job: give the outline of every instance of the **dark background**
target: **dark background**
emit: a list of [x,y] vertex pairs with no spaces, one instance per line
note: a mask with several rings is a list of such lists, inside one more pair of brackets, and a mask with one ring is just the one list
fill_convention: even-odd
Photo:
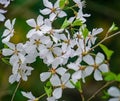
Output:
[[[90,31],[91,30],[94,28],[101,28],[101,26],[104,30],[104,32],[100,35],[99,36],[98,41],[102,40],[105,34],[113,22],[119,27],[120,27],[120,1],[118,0],[86,0],[86,8],[84,8],[84,12],[92,15],[88,18],[86,23]],[[39,14],[39,10],[40,8],[43,9],[42,0],[14,0],[9,6],[7,9],[8,11],[5,15],[7,19],[10,19],[17,18],[15,26],[16,35],[12,38],[12,42],[16,43],[21,42],[25,42],[26,38],[25,39],[26,34],[30,28],[26,23],[25,21],[30,18],[36,18]],[[22,82],[16,94],[15,99],[14,101],[26,101],[26,97],[25,99],[21,94],[20,91],[32,91],[35,96],[38,96],[44,93],[43,88],[43,83],[40,82],[39,75],[42,72],[46,70],[46,65],[41,62],[43,61],[38,59],[35,63],[32,64],[35,70],[33,71],[31,76],[29,78],[28,82]],[[0,60],[0,101],[10,101],[10,97],[11,98],[17,83],[11,84],[13,85],[9,84],[8,80],[9,76],[11,73],[11,67],[7,65]],[[120,73],[120,35],[118,35],[108,40],[103,43],[104,44],[110,49],[114,51],[114,53],[110,61],[110,68],[113,72],[118,73]],[[94,82],[94,80],[90,80],[88,79],[89,82],[88,83],[84,85],[84,89],[86,96],[89,96],[98,89],[99,89],[104,82]],[[64,91],[64,98],[68,100],[65,101],[80,101],[80,97],[79,93],[75,90],[70,90],[68,89]],[[1,37],[4,28],[3,25],[5,24],[1,23],[0,24],[0,35]],[[4,47],[3,46],[0,39],[0,48]],[[97,100],[100,101],[102,100],[96,97],[95,101]],[[103,51],[99,48],[97,48],[97,51]],[[45,101],[45,99],[41,99],[40,101]],[[50,1],[54,1],[56,0],[52,0]]]

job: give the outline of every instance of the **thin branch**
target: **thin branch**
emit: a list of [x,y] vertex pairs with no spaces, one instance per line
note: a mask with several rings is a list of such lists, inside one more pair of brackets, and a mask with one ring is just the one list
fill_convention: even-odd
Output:
[[16,93],[20,85],[21,81],[22,80],[20,80],[16,87],[16,88],[12,96],[11,101],[13,101]]
[[120,31],[117,32],[109,36],[104,38],[104,39],[99,42],[88,51],[90,51],[96,48],[97,47],[102,43],[108,39],[109,39],[119,34],[120,34]]
[[110,81],[112,82],[108,82],[99,89],[89,98],[88,99],[87,101],[91,101],[98,93],[108,86],[114,82],[116,81]]

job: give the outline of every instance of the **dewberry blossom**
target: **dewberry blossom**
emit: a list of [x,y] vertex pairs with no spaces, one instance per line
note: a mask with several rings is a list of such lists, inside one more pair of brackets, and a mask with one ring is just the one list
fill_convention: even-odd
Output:
[[[59,0],[56,1],[54,5],[50,2],[48,0],[43,0],[43,3],[46,8],[42,10],[40,10],[40,13],[42,13],[43,15],[49,15],[49,19],[50,19],[50,21],[53,21],[57,15],[58,17],[62,18],[62,17],[65,17],[67,14],[59,8]],[[50,15],[49,14],[50,14]]]
[[99,29],[96,28],[92,30],[93,31],[89,33],[87,38],[88,40],[87,39],[88,43],[88,46],[94,45],[97,38],[96,35],[100,34],[103,30],[102,28],[97,28]]
[[83,57],[84,62],[85,62],[89,65],[86,67],[90,67],[88,68],[92,67],[94,72],[94,78],[96,81],[103,80],[101,72],[108,72],[109,71],[108,66],[108,65],[104,63],[104,59],[105,59],[104,55],[101,53],[97,53],[96,58],[95,56],[95,61],[94,59],[91,55],[87,55]]
[[15,82],[15,81],[19,82],[20,80],[21,79],[25,81],[29,80],[28,79],[28,76],[31,75],[31,71],[34,69],[32,67],[25,65],[27,64],[23,64],[19,63],[21,62],[21,60],[14,64],[16,66],[13,66],[12,73],[12,75],[10,75],[9,80],[9,81],[11,84]]
[[91,67],[87,67],[83,65],[80,64],[82,60],[81,59],[83,58],[79,58],[73,63],[71,63],[67,65],[68,69],[71,69],[75,71],[72,75],[72,79],[73,81],[77,81],[81,79],[83,80],[84,83],[85,81],[85,77],[89,76],[92,72],[93,70],[93,68]]
[[14,35],[14,28],[15,20],[17,19],[13,19],[11,23],[9,19],[5,22],[5,27],[8,29],[5,29],[4,33],[3,31],[2,39],[3,37],[2,42],[5,43],[9,42],[10,38]]
[[23,96],[28,98],[28,100],[26,101],[38,101],[40,99],[36,98],[34,97],[36,96],[32,96],[34,95],[30,92],[25,92],[23,91],[21,92]]
[[[30,30],[27,34],[27,38],[33,37],[31,36],[34,34],[36,34],[41,35],[41,36],[49,30],[49,24],[47,20],[48,19],[44,20],[43,17],[44,16],[39,15],[37,18],[36,22],[35,19],[30,19],[26,21],[28,25],[32,27],[33,29]],[[44,23],[46,23],[47,21],[47,24]]]
[[109,101],[120,101],[120,89],[119,89],[116,87],[113,86],[109,88],[108,90],[108,94],[111,96],[113,97],[108,100]]
[[62,90],[64,90],[66,88],[74,88],[74,86],[70,83],[69,78],[70,80],[70,74],[69,73],[65,73],[65,74],[61,76],[61,80],[57,75],[50,79],[51,84],[55,87],[56,87],[53,92],[53,96],[57,99],[58,99],[62,97]]
[[82,8],[85,6],[85,1],[77,0],[73,0],[76,4],[77,7]]
[[44,72],[40,74],[40,80],[43,82],[50,78],[50,79],[54,78],[54,76],[62,75],[61,76],[68,70],[62,67],[58,67],[58,64],[54,63],[53,62],[51,69],[50,67],[48,72]]
[[6,44],[8,47],[9,48],[5,48],[2,50],[2,54],[5,56],[11,56],[10,58],[10,62],[12,66],[16,61],[18,61],[19,58],[23,63],[25,60],[25,56],[26,52],[24,51],[23,44],[21,43],[16,44],[16,45],[12,43],[8,42],[10,43],[6,43]]
[[40,58],[42,58],[46,64],[49,64],[54,61],[55,58],[60,56],[62,52],[61,51],[61,47],[60,49],[59,44],[54,44],[51,40],[48,44],[44,45],[43,44],[39,46],[38,51],[39,49],[39,54]]

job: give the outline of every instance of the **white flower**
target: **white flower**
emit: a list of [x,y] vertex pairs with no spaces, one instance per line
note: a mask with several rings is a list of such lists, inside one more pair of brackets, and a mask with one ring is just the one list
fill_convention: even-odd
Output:
[[47,0],[43,0],[43,3],[45,7],[48,7],[42,10],[39,11],[44,15],[46,15],[50,14],[49,17],[51,18],[49,18],[52,22],[54,20],[56,16],[57,16],[61,18],[67,15],[66,14],[66,13],[59,8],[59,0],[57,0],[55,4],[54,5],[50,2]]
[[95,61],[91,55],[85,55],[87,56],[83,57],[83,59],[89,66],[87,67],[93,67],[94,69],[94,76],[95,80],[100,81],[98,80],[103,80],[101,72],[108,72],[109,71],[108,66],[108,65],[103,63],[105,57],[104,56],[102,53],[97,53],[96,58],[95,56]]
[[10,62],[12,66],[17,60],[18,62],[18,59],[22,60],[23,63],[25,60],[25,52],[23,48],[23,44],[21,43],[14,45],[16,44],[10,43],[6,43],[6,45],[10,48],[5,48],[2,50],[2,54],[5,56],[12,56],[10,58]]
[[[67,70],[65,68],[61,67],[57,68],[58,67],[53,64],[53,67],[49,69],[49,71],[48,72],[44,72],[40,74],[40,78],[42,82],[43,80],[43,82],[47,80],[48,78],[52,79],[54,76],[59,76],[56,74],[58,74],[62,76]],[[50,77],[51,75],[51,78]]]
[[3,14],[7,12],[4,10],[0,9],[0,21],[4,21],[5,20],[5,16]]
[[53,96],[57,99],[61,98],[62,96],[62,90],[66,88],[74,88],[74,86],[70,83],[69,78],[70,80],[70,74],[69,73],[65,73],[65,74],[61,76],[61,79],[57,76],[56,75],[52,78],[50,80],[51,84],[55,87],[56,87],[53,92]]
[[120,101],[120,89],[119,89],[116,87],[113,86],[108,89],[108,94],[114,98],[111,98],[107,101]]
[[3,37],[2,42],[5,43],[9,42],[10,38],[14,35],[14,28],[15,20],[17,19],[13,19],[11,23],[9,19],[5,22],[5,27],[8,29],[5,29],[4,33],[3,31],[2,39]]
[[94,29],[93,29],[91,33],[89,33],[87,39],[88,37],[88,44],[90,47],[92,43],[93,46],[93,43],[94,45],[97,38],[96,35],[100,34],[103,30],[102,28],[96,29],[98,28]]
[[31,75],[31,71],[34,69],[31,67],[25,65],[27,64],[21,64],[17,63],[19,64],[14,64],[13,71],[12,70],[13,74],[9,77],[9,81],[11,84],[15,82],[15,81],[19,82],[20,80],[21,79],[25,81],[29,80],[28,79],[28,76]]
[[83,8],[85,5],[85,1],[77,0],[73,0],[79,8]]
[[25,92],[23,91],[21,92],[23,96],[28,98],[29,100],[26,101],[38,101],[40,99],[36,98],[34,97],[36,96],[32,96],[34,95],[30,92]]
[[33,27],[33,29],[32,29],[28,32],[27,37],[28,38],[32,37],[33,34],[37,34],[42,36],[45,32],[44,33],[45,29],[48,30],[49,30],[49,29],[48,25],[45,25],[45,21],[43,20],[43,16],[39,15],[37,18],[36,22],[35,19],[30,19],[26,21],[29,26]]
[[83,82],[85,82],[85,77],[89,76],[92,72],[93,70],[93,68],[92,67],[88,67],[80,65],[81,61],[82,58],[78,58],[76,62],[68,64],[67,66],[70,70],[71,69],[75,71],[72,75],[72,80],[75,81],[73,80],[78,80],[82,78]]
[[76,19],[80,19],[82,22],[83,23],[87,22],[85,21],[87,20],[83,17],[89,17],[91,15],[89,14],[83,14],[82,8],[80,9],[79,10],[77,14]]
[[61,55],[61,51],[60,47],[57,47],[60,45],[56,44],[55,44],[51,41],[46,45],[40,45],[39,48],[38,47],[40,54],[39,52],[40,57],[44,60],[45,63],[49,65],[49,64],[53,62],[55,58],[60,56]]

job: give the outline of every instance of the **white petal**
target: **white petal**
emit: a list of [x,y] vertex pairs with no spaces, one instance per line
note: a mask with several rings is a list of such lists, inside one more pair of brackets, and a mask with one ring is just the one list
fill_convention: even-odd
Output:
[[78,65],[74,63],[71,63],[66,66],[70,69],[76,70],[75,71],[79,70],[79,69]]
[[108,89],[108,94],[112,96],[113,97],[119,97],[120,95],[120,90],[116,87],[113,86]]
[[21,94],[22,92],[22,95],[32,100],[36,99],[35,98],[31,92],[23,92],[22,90]]
[[7,36],[10,32],[7,28],[3,33],[2,37],[3,37]]
[[13,28],[12,27],[10,20],[8,19],[5,23],[5,27],[9,29]]
[[51,13],[50,15],[50,19],[49,17],[50,21],[53,21],[55,19],[56,15],[55,13]]
[[53,96],[57,99],[61,98],[62,96],[62,88],[56,88],[53,92]]
[[25,37],[30,38],[32,37],[32,35],[36,34],[36,30],[35,29],[31,29],[27,34],[28,35]]
[[9,49],[4,49],[3,48],[2,53],[4,56],[8,56],[13,54],[13,51]]
[[73,81],[74,79],[78,79],[76,80],[83,78],[81,77],[82,73],[81,71],[77,71],[73,73],[72,77]]
[[43,23],[43,16],[39,15],[37,18],[37,25],[41,26]]
[[100,71],[96,69],[94,73],[94,77],[96,81],[103,80],[102,75]]
[[91,55],[87,55],[83,57],[83,59],[86,63],[90,65],[94,65],[94,60],[92,56]]
[[45,81],[50,77],[51,73],[49,72],[44,72],[40,74],[40,79],[43,83]]
[[5,20],[5,16],[2,14],[0,14],[0,21],[4,21]]
[[61,79],[64,84],[69,80],[70,76],[70,74],[68,73],[64,73],[66,74],[62,75]]
[[53,8],[53,7],[52,3],[47,0],[43,0],[43,2],[44,6],[49,8]]
[[108,66],[107,64],[103,64],[99,66],[99,70],[103,72],[108,72],[109,71]]
[[55,101],[57,100],[53,97],[49,97],[48,96],[47,101]]
[[39,11],[41,12],[40,13],[44,14],[42,15],[47,15],[51,13],[51,10],[47,8],[44,9]]
[[85,68],[85,76],[87,76],[91,75],[94,69],[93,67],[89,66]]
[[55,71],[62,76],[67,70],[65,68],[61,67],[60,67]]
[[95,60],[96,64],[99,64],[103,62],[105,57],[104,56],[102,53],[98,53],[96,56]]
[[72,85],[70,81],[68,81],[65,85],[66,87],[71,88],[75,88],[73,85],[73,83]]
[[52,77],[50,79],[51,84],[54,86],[60,86],[61,82],[59,77],[55,74],[56,75],[52,75]]
[[58,15],[58,17],[62,18],[63,17],[67,16],[67,14],[63,11],[61,11]]
[[34,19],[30,19],[26,21],[28,25],[32,27],[36,27],[36,23]]

